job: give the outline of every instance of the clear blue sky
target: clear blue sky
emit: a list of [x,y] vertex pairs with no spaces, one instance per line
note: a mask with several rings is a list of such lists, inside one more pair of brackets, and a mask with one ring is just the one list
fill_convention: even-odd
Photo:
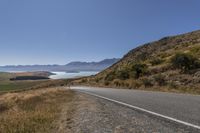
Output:
[[165,36],[178,34],[200,29],[200,0],[0,0],[0,65],[21,64],[65,64],[71,61],[98,61],[105,58],[121,57],[130,50],[144,43],[155,40]]

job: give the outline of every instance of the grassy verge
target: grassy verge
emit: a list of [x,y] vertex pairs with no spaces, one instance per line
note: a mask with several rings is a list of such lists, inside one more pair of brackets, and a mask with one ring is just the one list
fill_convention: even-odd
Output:
[[43,88],[54,87],[58,86],[62,86],[66,85],[71,81],[67,80],[41,80],[33,81],[29,80],[31,81],[0,81],[0,95],[1,93],[10,92],[16,92],[28,90]]
[[132,89],[149,91],[153,91],[168,92],[176,93],[191,94],[200,95],[200,86],[199,82],[198,85],[196,82],[195,86],[185,86],[177,84],[174,81],[170,82],[164,82],[164,84],[155,83],[150,80],[149,82],[149,80],[145,78],[136,80],[131,79],[127,80],[122,80],[116,79],[113,81],[108,81],[102,80],[104,81],[98,81],[91,77],[85,77],[87,78],[77,79],[79,80],[74,80],[73,83],[75,85],[91,86],[98,87],[113,88],[128,89]]
[[55,126],[56,121],[59,117],[63,105],[71,101],[75,92],[69,90],[50,88],[52,89],[44,89],[32,90],[24,92],[12,93],[7,93],[0,96],[0,133],[27,133],[42,132],[40,133],[50,132],[55,129],[56,125]]
[[7,91],[16,90],[28,88],[36,85],[42,83],[42,81],[8,81],[6,82],[0,82],[0,91]]

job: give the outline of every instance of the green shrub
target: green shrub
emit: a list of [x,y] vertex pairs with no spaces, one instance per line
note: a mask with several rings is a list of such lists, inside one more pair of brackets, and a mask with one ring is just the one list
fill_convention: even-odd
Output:
[[138,62],[139,60],[144,61],[147,59],[148,59],[149,55],[147,52],[143,52],[137,56],[137,58]]
[[100,79],[98,78],[96,78],[94,79],[96,83],[99,83]]
[[129,73],[128,69],[122,69],[124,70],[117,71],[116,76],[118,79],[124,80],[129,79]]
[[111,82],[105,81],[104,85],[108,86],[110,83]]
[[115,79],[115,75],[116,75],[114,71],[112,71],[106,75],[105,80],[107,81],[111,81]]
[[159,58],[155,58],[149,62],[153,65],[152,66],[161,64],[164,60],[163,60]]
[[179,86],[176,84],[174,84],[176,83],[172,81],[168,83],[169,87],[175,89]]
[[180,69],[184,72],[186,72],[186,71],[198,68],[200,65],[198,64],[200,64],[198,60],[198,59],[191,55],[186,53],[180,53],[176,54],[173,58],[172,56],[171,62],[174,67],[178,69]]
[[133,64],[131,68],[131,71],[135,72],[134,73],[134,77],[137,79],[141,76],[145,74],[147,71],[147,65],[146,64],[136,63],[138,64]]
[[152,81],[151,80],[147,78],[143,78],[142,81],[145,87],[149,87],[153,86]]
[[165,76],[161,74],[157,74],[159,75],[154,76],[154,80],[158,83],[158,85],[162,86],[166,84],[165,80]]

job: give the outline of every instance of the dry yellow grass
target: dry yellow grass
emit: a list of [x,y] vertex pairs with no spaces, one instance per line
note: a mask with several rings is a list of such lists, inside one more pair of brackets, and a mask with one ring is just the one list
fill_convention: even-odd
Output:
[[183,93],[200,94],[200,30],[176,36],[166,37],[154,42],[147,43],[129,51],[121,60],[110,67],[94,76],[86,77],[79,79],[73,81],[74,84],[81,85],[99,86],[129,89],[137,89],[150,90],[170,92]]
[[27,92],[9,93],[1,95],[0,96],[0,133],[33,133],[35,132],[40,133],[50,132],[56,128],[56,120],[59,119],[63,104],[70,102],[73,97],[73,92],[72,91],[61,88],[50,88],[48,89],[42,89],[26,91]]

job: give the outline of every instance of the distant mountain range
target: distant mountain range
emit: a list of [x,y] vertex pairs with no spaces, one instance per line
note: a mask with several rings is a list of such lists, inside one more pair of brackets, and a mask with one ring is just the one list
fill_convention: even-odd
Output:
[[18,65],[0,66],[0,71],[67,71],[99,71],[103,70],[109,67],[118,61],[120,60],[118,58],[114,58],[112,59],[105,59],[99,62],[78,62],[80,61],[75,62],[71,62],[65,65]]

